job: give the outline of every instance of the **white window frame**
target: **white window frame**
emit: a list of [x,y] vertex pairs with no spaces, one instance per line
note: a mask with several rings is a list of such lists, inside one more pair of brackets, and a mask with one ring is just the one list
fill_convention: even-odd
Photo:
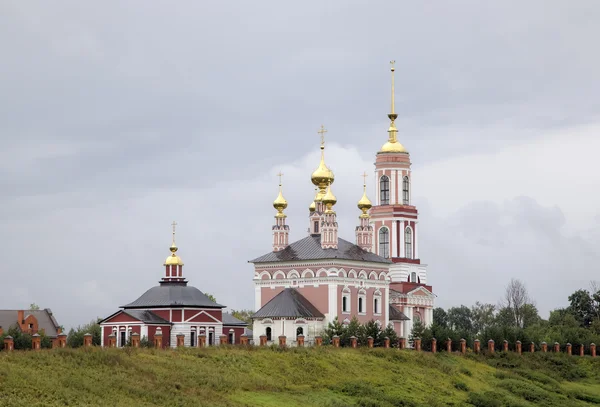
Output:
[[[358,315],[366,315],[366,310],[367,306],[366,301],[366,293],[362,290],[358,292],[357,301],[357,309]],[[361,298],[362,300],[362,311],[360,306],[361,302]]]
[[[405,258],[409,259],[413,259],[414,257],[414,239],[415,241],[414,231],[411,226],[406,226],[405,230],[404,231],[404,244]],[[407,238],[408,234],[408,233],[410,230],[410,236],[411,238],[409,243],[406,238]],[[408,246],[409,244],[410,246],[410,251],[407,250]]]
[[[403,205],[410,205],[410,191],[411,187],[410,182],[410,178],[406,175],[402,177],[402,201]],[[405,200],[405,188],[404,190],[405,183],[407,184],[406,194],[407,196]]]
[[[390,258],[391,238],[391,233],[390,229],[386,226],[381,226],[378,231],[377,238],[377,251],[379,256],[386,258]],[[383,229],[387,230],[387,256],[381,253],[381,233]]]
[[[381,294],[374,294],[373,299],[373,314],[376,315],[380,316],[382,313],[382,305],[381,298],[382,298]],[[377,303],[379,309],[377,309],[376,305],[376,301]]]

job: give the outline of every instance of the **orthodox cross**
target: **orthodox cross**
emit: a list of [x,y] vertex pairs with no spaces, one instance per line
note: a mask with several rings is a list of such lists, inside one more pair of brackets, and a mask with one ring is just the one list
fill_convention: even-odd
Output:
[[321,125],[321,127],[319,131],[317,132],[320,134],[321,138],[321,145],[324,145],[324,140],[325,134],[327,131],[324,127],[324,125]]
[[390,61],[391,69],[393,72],[395,69],[395,65],[394,67],[395,63],[395,60],[391,60],[393,61]]
[[284,174],[280,171],[277,175],[279,178],[279,184],[281,187],[282,183],[282,177]]
[[174,245],[175,242],[175,234],[176,230],[177,222],[173,221],[172,224],[172,232],[173,237],[172,239]]
[[367,175],[366,171],[365,171],[362,176],[364,180],[364,185],[366,185],[366,179],[368,175]]

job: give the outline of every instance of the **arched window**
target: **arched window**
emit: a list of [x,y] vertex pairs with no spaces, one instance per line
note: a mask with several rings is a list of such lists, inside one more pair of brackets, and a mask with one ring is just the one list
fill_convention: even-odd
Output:
[[194,329],[192,329],[190,333],[190,346],[192,347],[196,347],[196,330]]
[[342,312],[348,312],[348,311],[347,302],[348,304],[347,296],[343,296],[342,301]]
[[410,200],[409,193],[409,180],[408,176],[404,176],[403,179],[403,204],[405,205],[409,205]]
[[303,335],[303,327],[298,327],[296,330],[296,335],[297,337],[301,335]]
[[359,313],[363,313],[364,312],[363,307],[363,298],[361,297],[359,297],[358,302],[358,311]]
[[228,335],[228,344],[235,344],[235,337],[234,332],[229,332]]
[[417,277],[416,272],[412,272],[410,278],[410,282],[415,283],[417,282]]
[[272,339],[272,331],[271,327],[267,327],[265,333],[266,333],[267,341],[271,341]]
[[320,222],[316,221],[314,223],[314,231],[315,235],[317,233],[319,233],[319,223]]
[[380,256],[385,258],[389,258],[389,229],[385,227],[384,227],[379,230],[379,254]]
[[409,226],[405,230],[405,257],[409,259],[413,259],[412,244],[412,230]]
[[377,314],[379,313],[379,302],[378,298],[375,298],[374,301],[374,313]]
[[383,175],[380,179],[380,204],[383,205],[388,205],[390,200],[390,189],[389,178],[385,175]]

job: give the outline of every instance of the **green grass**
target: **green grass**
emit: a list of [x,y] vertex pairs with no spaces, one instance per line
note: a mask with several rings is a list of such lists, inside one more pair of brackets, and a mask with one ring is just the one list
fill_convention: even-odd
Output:
[[327,347],[312,349],[241,348],[226,347],[220,348],[164,350],[144,349],[64,349],[5,353],[0,351],[0,406],[294,406],[525,406],[579,406],[600,405],[600,359],[582,358],[540,353],[519,355],[500,353],[486,357],[469,354],[465,356],[380,349],[335,349]]

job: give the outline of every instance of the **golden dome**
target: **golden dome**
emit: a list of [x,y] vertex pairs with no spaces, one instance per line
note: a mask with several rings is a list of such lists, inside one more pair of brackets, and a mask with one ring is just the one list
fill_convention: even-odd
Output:
[[285,218],[286,216],[283,212],[284,209],[286,209],[288,205],[287,200],[283,197],[282,192],[282,185],[280,182],[279,187],[279,193],[277,197],[273,203],[273,207],[279,212],[276,215],[276,217],[281,218]]
[[326,213],[332,213],[332,207],[337,203],[337,199],[331,191],[331,188],[329,184],[326,194],[322,199],[323,204],[327,207]]
[[391,142],[393,141],[387,141],[382,147],[380,151],[386,153],[386,152],[399,153],[409,153],[406,149],[402,144],[397,141]]
[[314,212],[316,209],[316,205],[314,199],[309,206],[309,210],[310,212]]
[[371,202],[368,198],[366,194],[366,185],[364,185],[364,190],[362,198],[358,201],[358,207],[363,213],[359,216],[363,217],[367,217],[369,216],[367,212],[372,207],[372,203]]
[[312,173],[311,178],[312,183],[320,188],[324,190],[328,185],[334,182],[334,175],[332,171],[327,167],[324,161],[324,145],[321,145],[321,158],[320,163],[317,169]]
[[171,254],[171,255],[167,257],[164,264],[165,266],[170,265],[183,265],[182,259],[178,256],[176,254],[178,248],[175,244],[174,241],[170,248]]

